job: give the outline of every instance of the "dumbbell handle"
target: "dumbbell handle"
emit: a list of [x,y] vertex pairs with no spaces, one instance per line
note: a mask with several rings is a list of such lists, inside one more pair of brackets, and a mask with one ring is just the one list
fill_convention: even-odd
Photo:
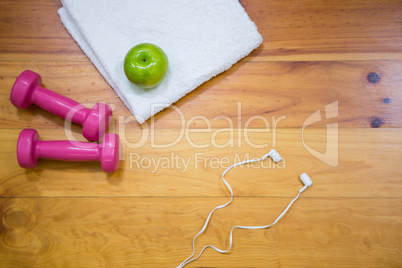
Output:
[[40,86],[36,86],[35,90],[32,97],[32,102],[42,108],[58,116],[79,124],[83,124],[88,113],[89,109],[77,102],[71,99],[59,94],[55,92],[44,88]]
[[99,145],[93,143],[83,142],[59,141],[37,141],[36,150],[35,150],[37,158],[42,158],[58,160],[65,161],[100,161],[101,159],[100,150]]

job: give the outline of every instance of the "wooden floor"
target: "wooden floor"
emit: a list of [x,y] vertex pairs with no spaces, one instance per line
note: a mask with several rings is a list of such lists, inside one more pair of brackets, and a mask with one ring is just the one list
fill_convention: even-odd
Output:
[[[298,176],[306,171],[314,182],[277,226],[264,230],[235,230],[233,248],[228,254],[220,254],[208,248],[200,259],[185,267],[402,267],[402,2],[398,0],[348,0],[328,1],[306,0],[242,0],[242,4],[264,38],[264,44],[224,73],[207,82],[175,104],[140,126],[61,24],[56,10],[62,6],[58,0],[18,1],[5,0],[0,2],[0,253],[0,267],[175,267],[191,254],[191,239],[201,229],[209,210],[228,201],[229,194],[220,177],[225,168],[236,161],[262,156],[274,147],[285,159],[275,167],[270,161],[234,169],[225,177],[234,189],[234,202],[228,208],[216,211],[206,232],[196,243],[197,252],[207,243],[223,248],[229,244],[229,229],[235,225],[266,225],[272,222],[302,186]],[[73,125],[72,133],[65,133],[63,120],[35,106],[20,111],[9,102],[10,90],[17,76],[27,68],[42,74],[44,86],[83,103],[102,101],[115,107],[110,131],[120,134],[123,146],[123,158],[119,171],[112,174],[102,172],[99,163],[72,163],[42,160],[34,170],[19,168],[16,157],[16,145],[19,132],[24,128],[35,128],[44,140],[66,139],[70,134],[82,141],[81,126]]]

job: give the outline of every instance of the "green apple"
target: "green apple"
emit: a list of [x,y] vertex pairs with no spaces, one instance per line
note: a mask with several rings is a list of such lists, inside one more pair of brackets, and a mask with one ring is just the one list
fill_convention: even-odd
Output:
[[147,89],[152,88],[158,86],[162,82],[166,75],[169,65],[167,56],[161,48],[153,44],[149,43],[142,43],[135,46],[129,50],[125,57],[124,62],[124,71],[126,76],[128,80],[142,88]]

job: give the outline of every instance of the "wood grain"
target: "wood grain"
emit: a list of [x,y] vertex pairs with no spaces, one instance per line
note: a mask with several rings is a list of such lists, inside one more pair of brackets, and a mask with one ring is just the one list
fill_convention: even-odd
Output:
[[339,1],[322,1],[318,2],[314,0],[302,1],[297,0],[287,1],[273,1],[256,0],[241,2],[259,29],[264,39],[263,46],[252,53],[251,59],[256,60],[310,60],[338,60],[359,59],[370,60],[374,57],[378,59],[401,59],[402,45],[402,30],[401,26],[402,16],[402,2],[393,0],[379,1],[356,0],[352,1],[343,0]]
[[[146,197],[205,196],[203,197],[225,196],[229,194],[220,177],[223,171],[233,163],[265,155],[272,147],[273,143],[284,159],[281,164],[274,165],[268,159],[262,163],[237,168],[229,173],[228,178],[237,196],[269,197],[289,197],[299,190],[301,185],[297,178],[303,172],[308,172],[314,180],[314,189],[305,195],[312,197],[401,197],[402,190],[400,182],[402,175],[402,169],[395,166],[394,159],[400,159],[402,147],[401,133],[399,129],[339,129],[339,163],[335,168],[312,156],[305,148],[306,145],[320,152],[325,152],[326,138],[326,130],[314,128],[306,130],[304,134],[304,145],[300,129],[279,129],[275,133],[262,132],[257,129],[245,133],[243,129],[235,129],[237,133],[221,132],[214,137],[215,129],[210,134],[205,132],[186,134],[181,138],[181,130],[165,130],[145,137],[142,133],[133,131],[117,132],[121,138],[124,150],[124,158],[117,173],[109,174],[102,173],[99,163],[81,163],[41,160],[35,170],[26,170],[19,167],[16,159],[15,150],[19,130],[0,130],[1,143],[5,145],[0,149],[1,169],[0,195],[10,197],[103,196]],[[43,140],[67,139],[64,130],[41,129],[40,134]],[[228,142],[233,141],[233,148]]]
[[[223,203],[227,199],[215,198],[101,198],[22,198],[0,199],[2,216],[1,229],[0,258],[5,267],[24,267],[29,263],[31,267],[175,267],[191,254],[191,239],[200,229],[208,212],[215,206]],[[398,216],[402,199],[378,198],[367,207],[369,199],[353,198],[346,199],[328,198],[300,198],[286,217],[275,227],[265,230],[237,230],[234,234],[234,247],[230,253],[223,255],[208,249],[199,260],[187,267],[317,267],[323,264],[327,267],[351,266],[372,267],[397,267],[402,265],[399,246],[402,238],[400,230],[402,226]],[[214,214],[209,228],[196,244],[198,251],[203,245],[211,244],[224,248],[228,243],[228,233],[234,224],[251,225],[262,225],[272,222],[291,198],[245,198],[236,198],[230,207]]]
[[[226,72],[212,79],[141,126],[136,121],[61,24],[57,11],[63,5],[57,0],[5,0],[0,2],[0,157],[0,267],[175,267],[191,254],[191,239],[199,231],[212,207],[226,203],[230,195],[219,176],[231,163],[264,155],[274,146],[284,159],[276,166],[270,160],[236,168],[225,175],[235,194],[234,202],[226,209],[216,211],[206,232],[196,243],[198,251],[207,243],[222,247],[228,246],[228,232],[233,225],[262,225],[271,223],[302,186],[297,176],[307,171],[314,185],[306,191],[279,224],[268,230],[237,230],[234,234],[234,246],[230,253],[223,255],[208,249],[201,258],[187,267],[401,267],[402,170],[398,163],[402,160],[402,93],[402,2],[397,0],[318,1],[314,0],[254,0],[240,1],[264,38],[262,45]],[[65,121],[35,106],[20,111],[10,104],[9,94],[16,77],[27,68],[42,74],[43,86],[90,106],[99,101],[110,104],[115,111],[109,131],[121,135],[123,154],[119,171],[112,174],[102,173],[99,163],[62,162],[42,159],[35,169],[25,170],[18,166],[15,149],[19,132],[24,128],[36,128],[44,141],[72,138],[84,141],[80,125],[65,125]],[[303,124],[318,110],[322,119],[303,128]],[[380,78],[377,83],[370,83],[366,77],[374,71]]]
[[[315,61],[322,60],[326,61],[349,60],[385,60],[402,59],[402,35],[401,16],[402,4],[397,0],[385,0],[381,1],[365,0],[326,2],[317,2],[313,0],[296,0],[284,2],[279,0],[248,0],[241,3],[257,26],[264,39],[263,45],[242,61],[270,61],[274,60],[289,61]],[[0,12],[2,35],[0,42],[0,60],[18,60],[41,61],[44,57],[48,60],[88,61],[60,23],[57,11],[61,6],[59,1],[40,0],[25,5],[23,1],[1,1],[0,6]]]
[[[337,101],[339,113],[336,120],[341,127],[371,128],[374,117],[382,121],[380,127],[402,127],[402,97],[398,89],[402,87],[400,76],[402,69],[401,61],[353,61],[351,62],[256,62],[240,63],[234,66],[230,70],[206,83],[170,107],[147,121],[143,127],[162,128],[180,128],[188,126],[195,128],[218,128],[239,127],[262,128],[273,127],[277,122],[277,127],[301,127],[307,118],[318,110],[324,111],[325,106]],[[94,70],[92,65],[84,63],[73,63],[43,62],[34,63],[24,62],[7,62],[0,65],[2,96],[0,103],[0,118],[8,127],[19,128],[30,126],[45,128],[62,128],[65,121],[33,105],[27,110],[20,110],[10,105],[9,94],[17,75],[25,69],[31,69],[41,74],[44,86],[85,104],[89,107],[99,101],[114,105],[115,122],[128,122],[129,128],[140,128],[128,110],[99,74]],[[367,79],[367,75],[373,71],[380,76],[380,81],[372,85]],[[325,127],[332,120],[326,120],[324,116],[321,121],[314,124],[315,127]],[[86,94],[89,89],[94,94]],[[389,102],[383,103],[387,98]]]

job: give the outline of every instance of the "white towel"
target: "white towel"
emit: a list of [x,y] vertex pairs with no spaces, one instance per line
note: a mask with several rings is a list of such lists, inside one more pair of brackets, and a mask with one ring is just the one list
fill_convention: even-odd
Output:
[[[169,106],[206,81],[229,68],[235,63],[247,55],[262,43],[262,38],[255,25],[250,19],[238,0],[96,0],[61,0],[63,6],[58,12],[64,25],[85,53],[135,117],[140,124],[161,110]],[[156,44],[164,50],[169,60],[169,69],[165,80],[156,88],[149,90],[144,90],[129,82],[124,73],[123,64],[124,58],[129,49],[137,44],[146,42]]]

